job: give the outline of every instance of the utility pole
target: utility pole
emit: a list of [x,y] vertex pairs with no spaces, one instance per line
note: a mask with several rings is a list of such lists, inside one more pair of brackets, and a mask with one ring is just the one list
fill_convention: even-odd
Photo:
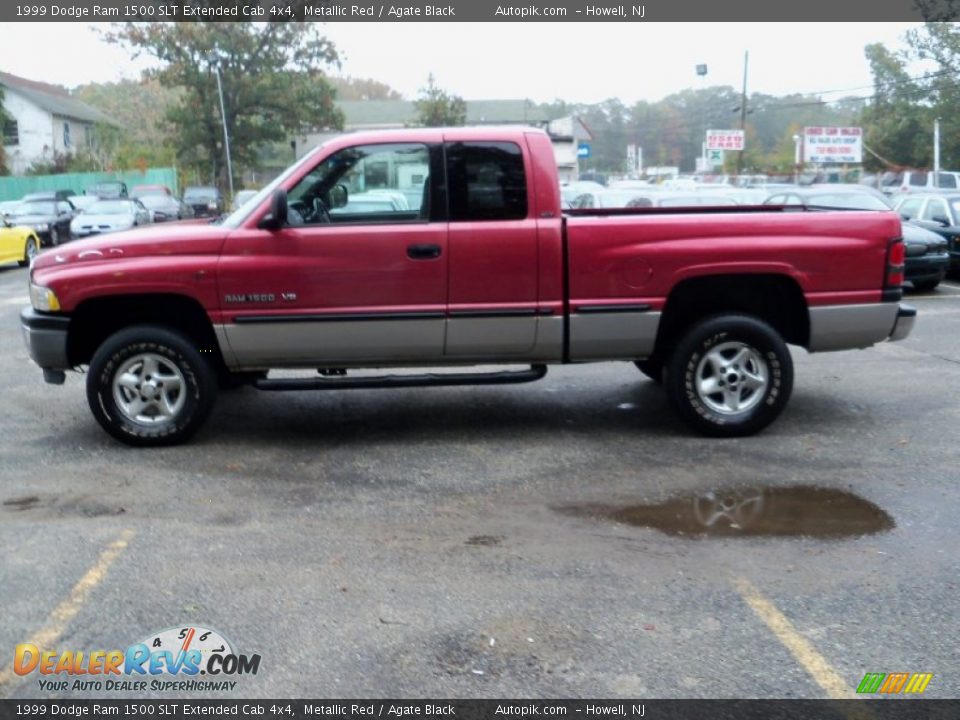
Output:
[[219,58],[216,58],[214,65],[216,76],[223,127],[226,159],[228,174],[228,183],[231,202],[234,195],[231,155],[230,148],[227,121],[225,113],[225,107],[222,87]]
[[[740,130],[744,131],[744,149],[745,147],[745,123],[747,111],[747,88],[748,66],[748,59],[749,53],[745,50],[744,61],[743,83],[740,110]],[[740,150],[737,156],[737,176],[742,175],[742,166],[744,150]]]
[[939,187],[940,161],[940,118],[936,118],[934,126],[934,181],[933,183],[934,187]]

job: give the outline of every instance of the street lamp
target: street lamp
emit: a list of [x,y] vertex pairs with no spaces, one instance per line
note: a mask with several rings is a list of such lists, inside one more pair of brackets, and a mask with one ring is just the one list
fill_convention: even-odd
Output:
[[216,75],[220,107],[223,127],[225,149],[228,174],[228,184],[230,197],[233,198],[234,192],[231,157],[228,128],[225,109],[220,69],[220,58],[215,54],[211,53],[208,58],[211,62]]

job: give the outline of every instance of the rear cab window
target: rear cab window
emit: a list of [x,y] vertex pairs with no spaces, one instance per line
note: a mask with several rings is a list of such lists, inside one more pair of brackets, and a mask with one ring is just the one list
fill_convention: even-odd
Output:
[[467,141],[446,143],[446,151],[450,221],[492,221],[525,219],[528,214],[528,194],[523,154],[519,145],[512,142]]

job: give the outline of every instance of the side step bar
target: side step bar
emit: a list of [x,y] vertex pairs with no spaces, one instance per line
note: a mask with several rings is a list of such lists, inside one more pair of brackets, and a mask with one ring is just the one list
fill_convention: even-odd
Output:
[[413,387],[516,384],[537,381],[547,374],[547,365],[532,365],[529,369],[483,373],[453,373],[441,374],[431,373],[408,375],[394,375],[363,377],[329,377],[278,379],[262,379],[255,381],[254,388],[267,391],[337,390],[344,389],[405,388]]

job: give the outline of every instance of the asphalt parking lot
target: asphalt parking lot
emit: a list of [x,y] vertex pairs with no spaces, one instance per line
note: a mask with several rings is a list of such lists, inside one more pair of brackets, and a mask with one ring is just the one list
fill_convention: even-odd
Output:
[[17,312],[27,302],[25,269],[0,268],[0,547],[0,697],[83,697],[83,693],[42,691],[35,675],[22,678],[9,671],[14,645],[32,639],[61,650],[121,649],[167,627],[215,627],[243,652],[261,654],[259,674],[237,677],[236,697],[849,697],[866,672],[933,672],[925,697],[960,696],[956,641],[960,624],[956,519],[960,516],[960,282],[907,298],[921,311],[914,334],[904,342],[859,351],[811,356],[799,349],[793,400],[774,426],[755,438],[713,441],[691,435],[671,414],[661,391],[626,362],[552,369],[546,380],[526,386],[266,395],[250,389],[222,395],[205,429],[188,446],[140,451],[120,445],[100,430],[87,409],[81,376],[71,375],[63,387],[45,385],[21,343]]

